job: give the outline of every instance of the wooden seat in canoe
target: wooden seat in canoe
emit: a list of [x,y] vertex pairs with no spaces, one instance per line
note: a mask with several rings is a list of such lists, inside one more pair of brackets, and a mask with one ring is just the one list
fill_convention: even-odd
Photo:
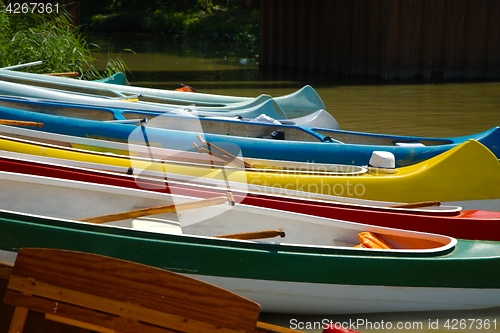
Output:
[[261,310],[259,304],[221,288],[180,274],[140,264],[94,254],[62,250],[23,248],[18,253],[9,281],[4,299],[4,303],[16,306],[9,333],[21,333],[29,310],[45,313],[45,318],[89,330],[108,333],[115,332],[131,333],[144,332],[298,332],[294,330],[257,321]]

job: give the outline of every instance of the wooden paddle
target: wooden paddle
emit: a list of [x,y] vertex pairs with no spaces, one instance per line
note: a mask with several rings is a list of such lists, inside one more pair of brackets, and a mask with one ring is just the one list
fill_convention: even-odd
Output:
[[243,240],[260,239],[267,238],[271,238],[279,236],[283,239],[285,237],[285,233],[283,228],[278,229],[280,230],[268,230],[252,232],[246,232],[231,234],[221,235],[215,236],[213,237],[220,238],[226,238]]
[[406,203],[388,206],[391,208],[416,208],[434,206],[439,206],[441,205],[440,201],[424,201],[422,202]]
[[43,75],[52,76],[69,77],[75,77],[79,76],[79,73],[77,72],[65,72],[61,73],[47,73]]
[[44,125],[44,124],[39,122],[25,121],[16,120],[0,119],[0,124],[3,125],[11,125],[24,126],[28,126],[43,127]]
[[175,204],[151,207],[133,210],[117,213],[108,214],[92,217],[80,219],[78,221],[100,224],[128,219],[153,215],[158,214],[174,212],[205,207],[224,203],[228,201],[228,197],[226,196],[211,198],[197,201],[179,204],[175,205]]

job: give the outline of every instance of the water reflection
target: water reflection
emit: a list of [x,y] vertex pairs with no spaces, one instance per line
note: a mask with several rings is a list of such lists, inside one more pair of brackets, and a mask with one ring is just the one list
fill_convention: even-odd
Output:
[[[135,53],[121,53],[132,73],[127,76],[133,85],[167,89],[175,89],[181,82],[193,86],[200,92],[239,96],[257,96],[264,93],[275,96],[291,93],[306,84],[313,85],[324,101],[328,111],[334,115],[342,129],[383,133],[442,137],[466,135],[489,129],[500,124],[500,82],[438,83],[415,83],[401,82],[386,84],[373,80],[355,80],[314,73],[304,73],[299,71],[259,70],[256,59],[250,59],[248,63],[237,58],[230,57],[226,46],[208,49],[207,47],[187,48],[177,41],[160,36],[126,36],[92,36],[93,40],[99,44],[112,46],[111,58],[115,57],[120,50],[130,47]],[[305,322],[317,322],[326,319],[343,322],[360,318],[379,323],[383,321],[395,324],[390,330],[360,328],[360,332],[402,331],[407,332],[491,332],[500,330],[500,308],[474,311],[453,311],[438,313],[373,314],[360,316],[306,316],[263,315],[261,319],[288,326],[292,318]],[[475,325],[479,319],[495,320],[496,327],[478,329]],[[423,325],[415,329],[396,330],[397,322],[407,323],[419,322]],[[465,321],[466,326],[453,326],[453,319]],[[317,329],[305,330],[311,332],[321,332]],[[100,59],[108,57],[104,51]],[[431,326],[438,320],[439,327]],[[450,325],[447,329],[444,325],[448,320]]]

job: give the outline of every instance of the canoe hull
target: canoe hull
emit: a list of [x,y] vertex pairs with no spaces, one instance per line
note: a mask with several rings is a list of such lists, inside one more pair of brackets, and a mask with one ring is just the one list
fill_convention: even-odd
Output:
[[[199,93],[193,94],[188,94],[181,92],[123,85],[127,80],[122,73],[118,73],[106,79],[105,82],[66,80],[56,77],[48,77],[30,73],[7,71],[0,71],[0,77],[4,79],[8,79],[19,82],[41,86],[47,85],[63,89],[77,88],[81,92],[89,91],[94,92],[110,92],[119,96],[129,94],[138,95],[142,95],[147,98],[166,103],[172,103],[188,105],[195,104],[214,108],[221,107],[225,107],[254,100],[256,98],[229,96]],[[307,85],[295,92],[287,95],[274,97],[279,106],[286,114],[287,118],[291,118],[300,117],[304,115],[321,109],[325,109],[325,105],[318,93],[310,86]],[[104,83],[113,83],[122,85],[118,87],[110,87]]]
[[[0,212],[0,246],[2,250],[11,252],[23,247],[37,247],[56,248],[97,253],[142,263],[184,274],[188,274],[246,296],[261,303],[264,312],[328,314],[378,312],[447,309],[475,309],[500,306],[500,281],[496,278],[500,272],[500,248],[496,243],[460,241],[452,252],[429,256],[370,255],[357,255],[357,251],[309,247],[202,238],[184,235],[152,235],[151,233],[82,224],[60,220]],[[353,300],[353,295],[359,296],[359,300]]]
[[285,194],[287,190],[293,190],[371,200],[399,202],[415,202],[433,200],[447,203],[454,202],[466,209],[477,209],[475,205],[484,204],[487,210],[500,211],[500,189],[496,184],[500,183],[500,166],[495,156],[479,142],[469,141],[425,162],[399,169],[395,174],[364,174],[351,176],[331,174],[298,174],[294,172],[265,172],[223,167],[215,169],[208,165],[203,166],[174,163],[153,163],[149,160],[132,160],[128,157],[62,149],[7,139],[0,139],[0,146],[2,150],[108,165],[118,166],[124,168],[132,167],[137,176],[144,170],[157,172],[162,178],[195,180],[204,183],[227,186],[226,180],[237,189],[251,189],[255,186],[268,186],[276,195]]
[[[227,278],[209,276],[189,275],[201,280],[218,285],[223,285],[230,290],[262,304],[262,312],[291,314],[298,313],[305,315],[333,315],[375,313],[384,313],[427,311],[462,310],[480,309],[498,306],[498,297],[500,297],[500,289],[482,289],[476,290],[456,288],[422,288],[402,287],[317,284],[290,282],[275,282],[271,281]],[[260,292],[254,292],[250,290],[257,290]]]
[[[441,139],[363,134],[362,136],[369,138],[373,142],[357,143],[322,142],[326,135],[335,138],[335,133],[348,133],[344,131],[330,131],[323,133],[310,128],[294,129],[294,136],[308,139],[303,141],[276,140],[268,138],[275,131],[279,130],[288,131],[293,129],[285,125],[259,124],[259,137],[202,133],[202,124],[197,125],[198,132],[183,130],[173,130],[154,128],[147,124],[147,140],[153,146],[183,150],[192,149],[192,143],[197,141],[196,136],[201,133],[206,140],[215,144],[224,143],[233,145],[241,151],[241,155],[248,158],[259,158],[275,160],[285,160],[315,163],[331,163],[351,165],[367,165],[373,152],[383,150],[394,154],[397,167],[415,164],[428,159],[446,151],[470,139],[478,140],[499,157],[500,126],[484,132],[469,136]],[[83,137],[128,142],[131,135],[137,127],[129,124],[116,124],[93,120],[88,120],[26,111],[12,108],[0,107],[0,117],[6,119],[36,121],[44,123],[43,131]],[[425,146],[397,146],[393,143],[400,141],[433,141]],[[91,109],[82,109],[83,114],[88,114]],[[158,117],[148,122],[157,121]],[[351,134],[358,136],[357,132]]]
[[[411,210],[384,208],[373,205],[364,207],[353,204],[307,200],[290,197],[271,196],[232,191],[236,201],[249,205],[337,219],[381,226],[425,232],[443,234],[457,238],[500,241],[500,213],[490,211],[472,210],[468,211],[415,209]],[[100,172],[96,170],[77,168],[55,164],[40,163],[33,161],[3,157],[0,160],[0,170],[5,171],[96,183],[128,188],[143,189],[133,176]],[[160,183],[156,186],[152,186],[147,190],[165,193],[175,193],[193,197],[206,198],[224,195],[224,191],[212,188],[199,187],[169,182],[168,184]]]

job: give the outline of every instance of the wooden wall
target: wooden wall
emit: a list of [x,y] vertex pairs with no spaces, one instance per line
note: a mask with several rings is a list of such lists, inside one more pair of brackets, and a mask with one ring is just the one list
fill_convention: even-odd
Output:
[[380,77],[384,79],[442,78],[447,79],[485,79],[500,78],[500,0],[261,0],[261,27],[260,66],[264,68],[285,68],[345,75]]

